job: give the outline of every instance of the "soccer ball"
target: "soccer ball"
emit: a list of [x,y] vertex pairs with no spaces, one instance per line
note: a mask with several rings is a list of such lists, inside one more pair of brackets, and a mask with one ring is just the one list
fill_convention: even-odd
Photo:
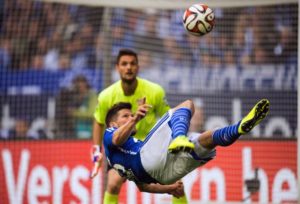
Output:
[[198,36],[202,36],[208,33],[213,29],[215,22],[215,18],[213,10],[206,5],[204,4],[195,4],[185,10],[183,17],[183,21],[184,27],[188,32],[189,33]]

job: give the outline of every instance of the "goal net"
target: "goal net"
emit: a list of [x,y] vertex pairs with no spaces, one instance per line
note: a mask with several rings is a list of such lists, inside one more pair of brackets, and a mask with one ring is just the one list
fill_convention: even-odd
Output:
[[[198,1],[160,0],[143,1],[133,0],[122,1],[118,0],[47,0],[43,1],[23,0],[3,0],[0,21],[0,114],[1,118],[0,135],[0,203],[36,203],[40,202],[57,203],[79,202],[84,203],[101,203],[105,189],[106,167],[94,181],[89,180],[90,163],[89,150],[91,143],[93,113],[97,103],[97,94],[106,87],[118,80],[119,76],[114,67],[116,55],[121,48],[128,48],[138,52],[140,69],[139,76],[159,84],[165,89],[169,104],[173,106],[186,99],[193,99],[197,110],[191,124],[191,131],[202,131],[219,127],[237,122],[259,99],[268,98],[271,104],[270,113],[265,121],[231,147],[227,148],[217,148],[217,158],[183,178],[185,190],[189,203],[210,202],[222,203],[229,202],[296,203],[298,199],[297,164],[297,110],[298,56],[298,1],[294,0],[277,1],[271,0],[237,1],[230,0],[202,1],[214,10],[215,18],[215,27],[210,33],[202,37],[193,36],[187,33],[181,23],[184,10]],[[121,189],[119,201],[123,203],[171,203],[171,197],[167,195],[155,195],[139,192],[132,182],[126,182]]]

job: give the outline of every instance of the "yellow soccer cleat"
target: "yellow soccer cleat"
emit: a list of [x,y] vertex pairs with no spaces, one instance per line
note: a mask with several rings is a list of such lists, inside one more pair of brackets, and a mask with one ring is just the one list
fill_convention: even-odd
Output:
[[265,99],[263,99],[259,101],[252,109],[242,120],[238,128],[238,133],[241,134],[245,134],[249,132],[265,118],[269,111],[269,107],[270,103],[269,100]]
[[176,153],[180,151],[190,152],[195,149],[195,145],[191,142],[189,140],[186,136],[182,135],[183,136],[179,136],[174,139],[169,146],[168,149],[170,153]]

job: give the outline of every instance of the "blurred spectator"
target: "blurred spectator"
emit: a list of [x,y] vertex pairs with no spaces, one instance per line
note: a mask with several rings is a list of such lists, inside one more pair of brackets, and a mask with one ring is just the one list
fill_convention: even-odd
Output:
[[252,14],[244,10],[236,17],[237,19],[235,23],[233,37],[233,49],[237,58],[237,63],[240,64],[249,64],[253,62],[253,57],[254,35],[253,21]]
[[114,8],[113,11],[111,22],[111,32],[109,36],[109,39],[111,39],[111,52],[112,56],[116,56],[119,50],[120,49],[126,47],[124,48],[128,48],[131,47],[131,43],[133,43],[133,41],[128,41],[125,39],[126,27],[127,26],[126,19],[126,13],[125,9],[121,8]]
[[286,63],[295,62],[297,57],[297,32],[294,31],[293,28],[286,26],[282,26],[278,28],[280,33],[280,39],[277,45],[274,50],[274,54],[276,55],[276,61],[279,63]]
[[217,34],[211,33],[200,39],[200,50],[201,66],[204,67],[212,67],[216,65],[221,65],[222,53],[223,55],[220,45],[217,44],[218,41],[215,39],[220,37]]
[[37,43],[36,50],[36,54],[41,55],[46,55],[48,48],[48,40],[46,36],[42,36],[44,37],[41,37],[37,39],[36,38]]
[[4,38],[0,40],[0,70],[7,70],[11,64],[11,42],[8,38]]
[[30,68],[36,70],[42,70],[44,67],[44,56],[42,55],[35,55],[31,57],[31,61]]
[[87,59],[86,65],[87,63],[87,68],[95,68],[96,63],[95,47],[94,43],[96,34],[94,29],[91,24],[87,23],[84,23],[81,28],[78,34],[78,39],[82,40],[82,49],[78,51],[83,53]]
[[[89,68],[101,68],[104,62],[112,62],[110,57],[103,54],[113,54],[121,47],[133,48],[140,52],[145,52],[145,67],[141,67],[141,73],[149,74],[149,78],[166,71],[169,67],[172,71],[171,76],[162,83],[171,84],[180,87],[187,83],[180,78],[187,77],[186,81],[192,81],[193,73],[188,76],[184,74],[195,68],[208,68],[215,67],[227,68],[229,64],[234,66],[238,69],[246,67],[241,65],[258,64],[256,65],[282,63],[295,64],[297,60],[297,6],[290,4],[261,7],[230,8],[214,9],[218,24],[211,33],[201,38],[188,35],[182,25],[182,15],[184,11],[179,9],[175,10],[137,9],[114,8],[109,32],[103,35],[102,22],[102,8],[93,8],[85,6],[26,0],[6,0],[4,6],[4,12],[1,30],[0,55],[0,70],[9,69],[26,71],[30,69],[63,70],[69,69],[73,76]],[[205,70],[201,70],[197,73],[206,75]],[[286,80],[297,80],[293,73],[291,79]],[[222,78],[222,73],[214,72]],[[208,70],[207,76],[211,76],[210,70]],[[180,79],[182,84],[177,84]]]
[[236,58],[234,54],[234,51],[231,49],[227,50],[224,53],[222,60],[222,64],[225,66],[232,65],[236,65]]
[[185,37],[186,31],[187,30],[183,29],[182,22],[182,18],[184,11],[185,10],[172,10],[170,14],[170,32],[171,36],[175,37],[177,41],[178,40],[180,40]]
[[[154,58],[149,50],[141,50],[139,53],[139,76],[141,77],[160,84],[163,85],[163,83],[164,79],[160,76],[163,76],[163,73],[159,66],[154,62]],[[115,78],[115,82],[118,78],[119,80],[119,75]]]
[[[274,50],[278,41],[279,34],[277,30],[276,32],[275,25],[275,21],[271,20],[275,18],[275,14],[274,12],[265,12],[265,8],[263,7],[256,7],[254,12],[252,16],[253,20],[253,24],[254,32],[253,31],[255,41],[254,42],[254,63],[257,64],[268,64],[273,63],[275,55],[274,54]],[[270,8],[271,11],[275,8]]]
[[71,111],[71,115],[73,116],[75,127],[75,133],[76,137],[82,139],[91,138],[92,132],[92,128],[93,118],[94,108],[96,107],[97,99],[97,93],[91,89],[91,88],[85,76],[81,75],[78,75],[73,81],[73,88],[75,91],[74,95],[74,99],[73,99],[75,103],[74,107],[70,107],[72,108],[67,111]]
[[38,6],[40,11],[44,14],[45,18],[44,22],[43,22],[45,26],[45,33],[47,34],[55,31],[55,27],[57,24],[57,20],[59,16],[59,10],[55,4],[39,2],[42,4]]
[[200,133],[204,131],[204,107],[203,100],[200,98],[195,98],[193,99],[195,107],[195,111],[193,116],[191,120],[190,127],[189,131],[196,132],[200,132]]
[[87,53],[85,52],[84,47],[84,43],[79,34],[77,34],[73,36],[71,40],[69,40],[64,44],[64,48],[63,52],[70,55],[70,64],[71,64],[70,68],[73,70],[80,70],[89,68],[88,63],[89,61],[89,57]]
[[11,116],[10,118],[9,111],[3,111],[1,114],[2,119],[1,117],[0,128],[0,138],[3,139],[9,139],[9,133],[11,129],[13,129],[15,123],[13,122],[15,121]]
[[171,22],[171,11],[167,10],[162,10],[160,14],[160,16],[157,21],[157,33],[160,38],[165,38],[173,34],[173,30],[174,32]]
[[[112,48],[111,46],[112,52],[112,56],[116,56],[118,52],[121,48],[130,48],[134,47],[134,41],[130,41],[126,40],[126,27],[125,29],[126,23],[125,25],[124,21],[116,22],[115,21],[115,25],[112,28],[111,32],[112,42]],[[139,40],[137,39],[136,39],[137,41]]]
[[136,29],[137,31],[139,19],[139,16],[143,15],[143,11],[139,10],[127,9],[126,12],[125,16],[124,16],[126,20],[126,27],[127,29],[125,31],[125,39],[129,41],[129,42],[133,42],[135,41],[135,37],[137,34]]
[[91,87],[87,79],[84,75],[78,75],[73,78],[71,86],[67,88],[63,88],[58,95],[56,101],[56,136],[59,138],[90,138],[91,136],[93,116],[94,108],[97,102],[97,94]]
[[63,40],[71,40],[75,32],[76,33],[78,31],[79,27],[78,23],[73,20],[71,14],[70,16],[69,7],[67,4],[63,4],[58,7],[59,16],[59,20],[55,22],[57,23],[56,26],[55,31],[59,33],[62,37]]
[[29,135],[28,133],[29,129],[29,123],[26,119],[22,118],[16,118],[15,120],[14,127],[9,133],[9,139],[28,139]]
[[59,65],[58,65],[60,70],[66,70],[70,69],[71,63],[70,55],[68,54],[62,54],[64,53],[60,54],[59,59]]
[[59,92],[58,96],[56,98],[55,128],[55,132],[56,138],[75,138],[74,123],[72,113],[68,110],[73,108],[74,104],[74,99],[73,101],[74,94],[74,90],[69,88],[62,88]]
[[4,16],[4,10],[6,6],[5,5],[5,0],[0,0],[0,32],[1,32],[3,24]]
[[137,35],[135,39],[136,41],[136,48],[139,50],[149,50],[154,53],[158,55],[160,55],[163,51],[162,47],[163,41],[159,36],[158,32],[157,31],[157,27],[158,15],[156,15],[157,10],[154,10],[149,13],[145,15],[145,14],[140,16],[139,21],[138,23],[137,21],[137,29],[136,27]]
[[99,68],[99,65],[102,65],[104,62],[104,49],[105,43],[106,39],[105,41],[105,36],[103,32],[101,32],[96,36],[95,41],[95,57],[96,63],[95,67]]
[[34,139],[47,139],[47,132],[50,131],[48,128],[47,120],[43,118],[37,118],[33,121],[32,121],[31,125],[28,131],[28,134],[29,138]]
[[233,47],[231,44],[230,38],[229,34],[223,33],[218,33],[216,36],[216,42],[217,44],[214,51],[215,54],[218,58],[218,63],[220,63],[224,66],[223,67],[227,65],[233,65],[237,63],[234,54]]
[[47,50],[45,54],[45,58],[44,61],[45,65],[45,69],[48,70],[55,71],[59,69],[59,62],[60,48],[62,40],[60,34],[56,31],[57,32],[53,32],[49,38],[47,38],[47,42],[45,42],[46,44]]
[[186,37],[186,42],[182,43],[187,45],[186,48],[190,50],[191,64],[191,68],[198,68],[202,67],[201,60],[200,51],[201,53],[200,44],[201,44],[198,36],[194,36],[190,34],[187,34]]
[[34,120],[30,125],[30,123],[26,118],[22,117],[17,117],[13,119],[12,120],[12,126],[9,128],[5,129],[1,129],[0,134],[1,138],[4,139],[20,140],[27,139],[47,139],[46,131],[46,120],[44,119],[38,119]]
[[29,48],[31,49],[27,50],[31,53],[32,52],[34,53],[36,49],[36,41],[39,37],[44,35],[44,32],[43,27],[44,29],[43,23],[42,16],[37,16],[39,17],[32,17],[30,18],[30,22],[28,26],[28,34],[26,34],[28,39],[27,39],[29,44]]
[[164,62],[163,66],[166,67],[164,66],[175,68],[180,68],[182,69],[190,67],[190,60],[188,60],[191,55],[187,54],[183,48],[179,45],[175,38],[171,37],[170,37],[163,39],[162,45],[163,45]]

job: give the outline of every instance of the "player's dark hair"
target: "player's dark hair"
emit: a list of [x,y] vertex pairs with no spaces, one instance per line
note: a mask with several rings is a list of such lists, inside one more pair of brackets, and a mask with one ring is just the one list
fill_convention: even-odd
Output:
[[116,63],[117,65],[119,62],[121,57],[126,55],[133,56],[136,58],[136,59],[138,63],[138,58],[137,53],[130,49],[123,49],[119,50],[119,52],[117,56]]
[[105,122],[107,127],[109,127],[109,123],[114,120],[120,110],[125,109],[130,109],[131,111],[132,105],[130,103],[124,102],[120,102],[115,104],[108,110],[108,112],[106,116]]

